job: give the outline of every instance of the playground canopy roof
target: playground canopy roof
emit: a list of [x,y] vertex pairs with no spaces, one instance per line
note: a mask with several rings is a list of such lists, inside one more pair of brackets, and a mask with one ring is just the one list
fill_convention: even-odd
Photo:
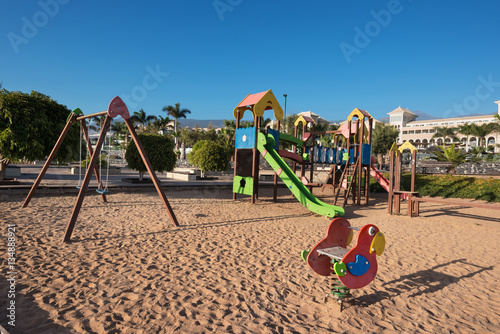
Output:
[[276,120],[281,120],[283,117],[283,111],[272,91],[270,90],[254,94],[250,94],[245,97],[234,110],[233,114],[236,119],[238,116],[238,111],[240,112],[239,119],[243,117],[245,111],[250,110],[253,114],[254,118],[256,116],[262,117],[266,110],[274,110],[274,115]]
[[299,116],[296,120],[294,124],[296,126],[298,126],[298,124],[303,123],[307,124],[309,123],[316,124],[316,123],[311,117],[302,115],[299,115]]
[[363,119],[366,117],[367,119],[371,119],[373,118],[367,111],[356,108],[355,108],[348,117],[347,120],[351,122],[353,117],[357,117],[359,119]]

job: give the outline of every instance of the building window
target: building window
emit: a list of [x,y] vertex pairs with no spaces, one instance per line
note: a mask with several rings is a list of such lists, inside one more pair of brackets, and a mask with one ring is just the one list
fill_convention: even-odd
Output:
[[408,134],[408,131],[405,131],[405,130],[401,133],[404,135]]

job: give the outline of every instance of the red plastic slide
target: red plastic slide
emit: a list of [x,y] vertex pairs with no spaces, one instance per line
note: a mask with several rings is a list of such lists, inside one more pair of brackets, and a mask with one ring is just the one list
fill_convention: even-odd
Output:
[[[387,191],[389,191],[389,181],[377,170],[375,168],[373,164],[371,164],[370,175],[375,178],[378,183]],[[407,198],[407,195],[405,194],[401,194],[401,198],[404,200],[408,199]]]

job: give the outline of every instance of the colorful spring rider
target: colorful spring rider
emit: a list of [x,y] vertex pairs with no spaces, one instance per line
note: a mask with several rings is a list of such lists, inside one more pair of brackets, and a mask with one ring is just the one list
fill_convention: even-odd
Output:
[[[315,273],[324,276],[331,277],[330,294],[337,300],[340,305],[340,312],[343,308],[343,301],[352,300],[350,289],[358,289],[364,287],[374,280],[378,270],[377,259],[377,255],[382,255],[385,248],[385,237],[375,225],[368,224],[359,229],[351,226],[348,220],[341,218],[336,218],[331,221],[328,228],[326,237],[320,241],[310,250],[302,251],[301,256]],[[349,250],[347,249],[353,238],[353,230],[358,230],[356,245]]]

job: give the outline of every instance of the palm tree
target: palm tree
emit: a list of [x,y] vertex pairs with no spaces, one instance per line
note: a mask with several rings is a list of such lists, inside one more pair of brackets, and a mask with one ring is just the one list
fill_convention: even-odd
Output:
[[165,135],[168,130],[173,128],[174,127],[170,124],[172,121],[168,116],[164,118],[164,117],[160,115],[158,116],[157,116],[155,120],[153,120],[150,124],[154,132],[160,132]]
[[469,136],[473,134],[473,128],[472,124],[468,123],[460,126],[458,130],[459,132],[460,133],[466,136],[466,152],[470,151],[469,150]]
[[472,126],[473,130],[472,134],[478,137],[479,139],[479,146],[483,148],[483,143],[486,136],[492,132],[493,132],[492,123],[484,123],[480,125],[473,123]]
[[129,142],[127,140],[128,130],[125,122],[119,122],[112,122],[111,125],[111,130],[114,132],[116,141],[117,140],[121,138],[120,137],[124,136],[125,143]]
[[458,139],[455,134],[458,130],[457,128],[451,127],[436,127],[433,129],[437,131],[436,132],[432,137],[433,138],[443,138],[444,145],[446,145],[446,139],[449,138],[453,141],[457,140]]
[[429,159],[440,161],[452,162],[452,166],[450,168],[450,173],[453,173],[455,167],[460,164],[466,161],[466,154],[459,149],[455,148],[454,142],[450,147],[442,146],[437,146],[441,149],[438,151],[431,152],[435,157],[429,157]]
[[147,124],[156,119],[156,116],[152,115],[147,116],[144,110],[141,108],[138,112],[134,112],[130,119],[134,124],[138,124],[140,125],[142,130],[144,130]]
[[175,103],[175,107],[170,105],[165,107],[163,107],[162,111],[167,112],[169,116],[173,117],[175,121],[174,126],[174,131],[177,132],[178,119],[181,118],[186,118],[188,113],[189,114],[192,112],[188,109],[180,109],[180,103]]

